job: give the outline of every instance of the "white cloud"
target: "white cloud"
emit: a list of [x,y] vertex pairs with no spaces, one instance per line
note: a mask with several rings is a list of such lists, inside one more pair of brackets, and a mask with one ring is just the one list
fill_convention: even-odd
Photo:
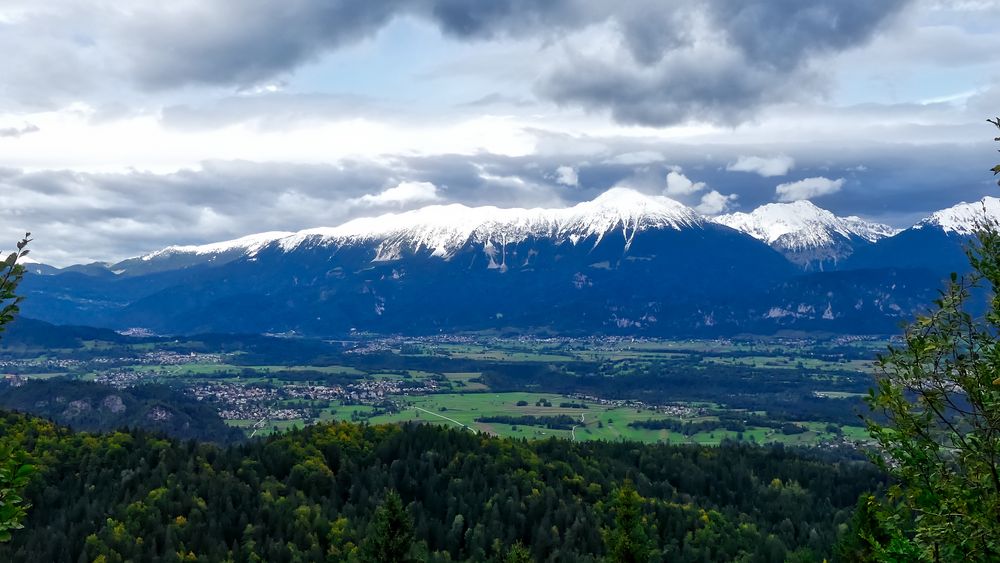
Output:
[[693,182],[685,175],[678,170],[680,169],[676,169],[669,172],[666,179],[666,185],[665,194],[672,196],[688,195],[693,194],[702,190],[707,186],[702,182]]
[[700,204],[694,208],[703,215],[716,215],[728,211],[732,202],[738,199],[738,195],[734,194],[724,195],[714,189],[702,196]]
[[846,181],[842,178],[834,180],[823,177],[813,177],[793,182],[780,184],[776,188],[775,193],[779,201],[786,202],[804,200],[827,195],[839,192]]
[[725,168],[729,171],[748,172],[756,173],[763,177],[785,176],[794,166],[795,162],[792,157],[785,155],[779,155],[772,157],[746,156],[739,156],[735,163],[731,163]]
[[578,186],[579,182],[577,170],[570,166],[559,166],[556,171],[557,177],[556,182],[563,185],[570,186]]
[[375,206],[396,205],[401,206],[411,203],[437,201],[441,199],[436,186],[428,182],[402,182],[396,186],[385,190],[377,194],[367,194],[350,201],[363,205]]
[[38,130],[17,138],[0,137],[0,166],[33,169],[67,169],[110,172],[126,172],[131,169],[148,170],[165,173],[198,166],[206,160],[243,160],[256,162],[327,163],[360,158],[380,159],[387,155],[471,155],[483,153],[513,156],[533,154],[535,137],[527,128],[527,122],[512,118],[485,116],[459,116],[432,122],[410,122],[356,118],[313,119],[289,129],[261,129],[253,122],[243,122],[201,130],[165,127],[158,114],[136,114],[114,119],[97,119],[97,110],[84,104],[75,104],[58,110],[19,115],[0,112],[0,124],[9,123],[15,118],[32,124]]
[[610,164],[633,165],[650,164],[665,161],[665,156],[659,152],[646,150],[619,154],[605,161],[605,163]]

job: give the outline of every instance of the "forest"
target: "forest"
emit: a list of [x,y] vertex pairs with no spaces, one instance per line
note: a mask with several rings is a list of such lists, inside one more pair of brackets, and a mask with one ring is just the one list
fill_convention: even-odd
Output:
[[871,464],[837,453],[727,443],[719,447],[648,445],[632,443],[512,440],[430,425],[380,425],[325,423],[227,447],[170,438],[140,430],[95,434],[75,432],[47,420],[19,414],[0,414],[0,443],[23,449],[39,469],[24,493],[31,505],[25,527],[0,547],[0,560],[20,562],[55,561],[371,561],[373,539],[384,535],[386,506],[400,500],[397,517],[412,531],[406,553],[425,561],[503,561],[526,557],[540,561],[598,561],[618,545],[621,534],[642,543],[650,561],[817,561],[834,556],[838,542],[850,536],[855,505],[861,493],[882,489],[885,476]]

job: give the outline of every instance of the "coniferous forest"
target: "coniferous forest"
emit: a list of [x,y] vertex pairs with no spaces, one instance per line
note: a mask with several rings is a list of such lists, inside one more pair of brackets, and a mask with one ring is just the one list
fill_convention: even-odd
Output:
[[643,554],[650,561],[818,561],[835,555],[837,542],[850,534],[855,504],[861,493],[879,489],[884,477],[870,464],[841,455],[732,444],[714,447],[552,440],[531,442],[491,437],[429,425],[374,426],[345,423],[323,424],[229,447],[171,439],[141,431],[122,431],[99,435],[74,432],[42,419],[7,413],[0,418],[2,440],[22,446],[40,469],[25,492],[32,505],[25,527],[0,547],[0,561],[378,561],[398,557],[429,561],[598,561],[614,550]]

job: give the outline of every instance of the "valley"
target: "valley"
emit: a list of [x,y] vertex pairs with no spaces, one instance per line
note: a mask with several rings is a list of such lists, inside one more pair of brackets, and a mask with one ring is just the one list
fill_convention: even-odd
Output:
[[857,415],[865,409],[860,399],[869,386],[872,357],[887,346],[884,338],[856,336],[669,340],[627,337],[537,338],[477,334],[430,337],[362,337],[332,341],[278,337],[136,338],[119,337],[118,341],[82,340],[68,348],[9,347],[0,352],[0,369],[10,385],[59,385],[64,381],[90,382],[107,390],[108,397],[118,390],[165,386],[210,409],[247,438],[331,420],[378,423],[425,422],[513,438],[540,439],[557,437],[575,440],[630,440],[643,442],[718,444],[725,440],[796,445],[850,446],[866,439]]

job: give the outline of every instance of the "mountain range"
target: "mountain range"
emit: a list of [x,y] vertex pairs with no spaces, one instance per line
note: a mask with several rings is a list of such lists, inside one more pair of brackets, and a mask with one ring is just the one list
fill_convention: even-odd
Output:
[[407,212],[354,220],[336,227],[292,232],[270,232],[202,246],[175,246],[112,264],[97,263],[60,269],[30,264],[23,313],[46,322],[124,329],[140,327],[163,334],[204,332],[295,333],[322,336],[359,332],[422,334],[452,331],[491,331],[573,334],[620,333],[659,335],[713,335],[790,330],[854,333],[895,332],[900,322],[931,301],[945,276],[965,266],[962,246],[982,216],[1000,217],[1000,200],[991,198],[942,210],[904,231],[853,217],[839,217],[806,201],[765,205],[751,212],[708,218],[669,198],[615,187],[591,201],[560,209],[520,209],[435,205]]
[[898,234],[899,230],[885,225],[869,222],[857,217],[838,217],[806,200],[789,203],[766,204],[749,213],[740,212],[718,216],[714,221],[745,233],[766,243],[783,254],[788,260],[806,269],[822,269],[836,268],[837,264],[851,256],[856,249],[874,244],[881,240]]

